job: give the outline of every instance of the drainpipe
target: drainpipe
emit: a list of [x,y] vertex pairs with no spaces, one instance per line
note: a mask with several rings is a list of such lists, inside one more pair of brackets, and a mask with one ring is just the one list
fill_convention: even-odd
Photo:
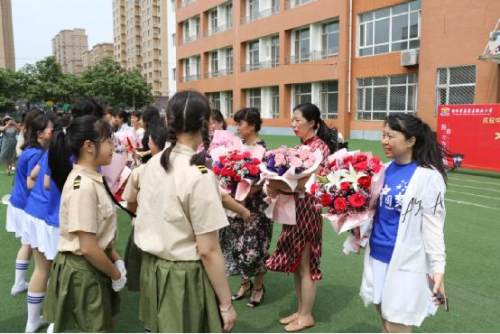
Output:
[[352,0],[349,0],[349,38],[348,67],[348,81],[347,94],[348,92],[347,105],[348,113],[351,113],[351,83],[352,61]]

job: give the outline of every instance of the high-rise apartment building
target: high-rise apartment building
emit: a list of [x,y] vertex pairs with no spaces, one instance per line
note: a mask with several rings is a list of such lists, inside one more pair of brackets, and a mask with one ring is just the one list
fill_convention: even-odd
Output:
[[100,43],[93,46],[92,49],[83,52],[83,68],[84,70],[94,66],[98,64],[105,59],[109,58],[113,59],[114,55],[113,43]]
[[0,0],[0,68],[5,68],[15,70],[15,58],[14,43],[13,30],[12,15],[11,0]]
[[500,12],[500,0],[481,0],[481,6],[470,0],[228,0],[176,0],[177,44],[177,83],[179,89],[196,89],[207,94],[213,106],[229,117],[238,109],[247,106],[258,107],[265,122],[264,132],[291,134],[290,121],[293,107],[306,101],[317,104],[328,123],[337,126],[344,135],[353,138],[380,138],[383,120],[389,113],[398,112],[415,113],[433,126],[437,125],[437,104],[500,103],[500,73],[498,64],[479,60]]
[[63,73],[68,74],[79,74],[84,70],[83,63],[83,55],[88,49],[88,40],[85,29],[77,29],[70,30],[62,30],[52,39],[53,50],[53,54],[56,58],[56,62],[60,65]]

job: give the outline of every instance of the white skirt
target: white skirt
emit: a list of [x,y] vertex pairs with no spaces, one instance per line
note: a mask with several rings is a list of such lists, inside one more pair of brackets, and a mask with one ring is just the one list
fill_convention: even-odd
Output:
[[9,202],[7,205],[6,224],[6,228],[7,232],[14,233],[17,238],[21,238],[23,233],[23,225],[27,214],[21,209],[15,207]]
[[45,221],[34,217],[28,214],[25,214],[25,218],[23,226],[23,230],[21,240],[23,244],[29,244],[33,248],[44,254],[47,260],[52,260],[56,257],[59,237],[59,228],[46,224]]

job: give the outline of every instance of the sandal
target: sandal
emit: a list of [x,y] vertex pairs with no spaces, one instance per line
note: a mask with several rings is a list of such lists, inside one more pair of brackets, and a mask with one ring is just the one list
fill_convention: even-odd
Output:
[[264,298],[265,291],[265,287],[263,286],[259,289],[253,289],[252,292],[261,292],[262,290],[262,294],[261,297],[258,301],[250,299],[250,300],[246,305],[251,308],[255,308],[255,307],[259,306]]
[[[239,288],[240,292],[242,288],[244,289],[243,293],[237,293],[233,295],[231,297],[233,301],[242,299],[243,298],[249,293],[252,291],[253,285],[252,281],[244,281],[240,286],[240,290]],[[245,288],[246,287],[248,288]]]

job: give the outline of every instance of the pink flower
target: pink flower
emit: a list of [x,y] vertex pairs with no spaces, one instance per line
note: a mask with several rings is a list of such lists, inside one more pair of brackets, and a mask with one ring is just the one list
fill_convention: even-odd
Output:
[[313,166],[314,165],[314,161],[312,159],[308,159],[303,162],[303,166],[307,169]]
[[278,152],[275,156],[275,165],[278,166],[285,166],[286,164],[286,160],[284,155],[279,153]]
[[295,156],[291,156],[293,157],[290,157],[290,166],[293,167],[302,167],[302,160]]

